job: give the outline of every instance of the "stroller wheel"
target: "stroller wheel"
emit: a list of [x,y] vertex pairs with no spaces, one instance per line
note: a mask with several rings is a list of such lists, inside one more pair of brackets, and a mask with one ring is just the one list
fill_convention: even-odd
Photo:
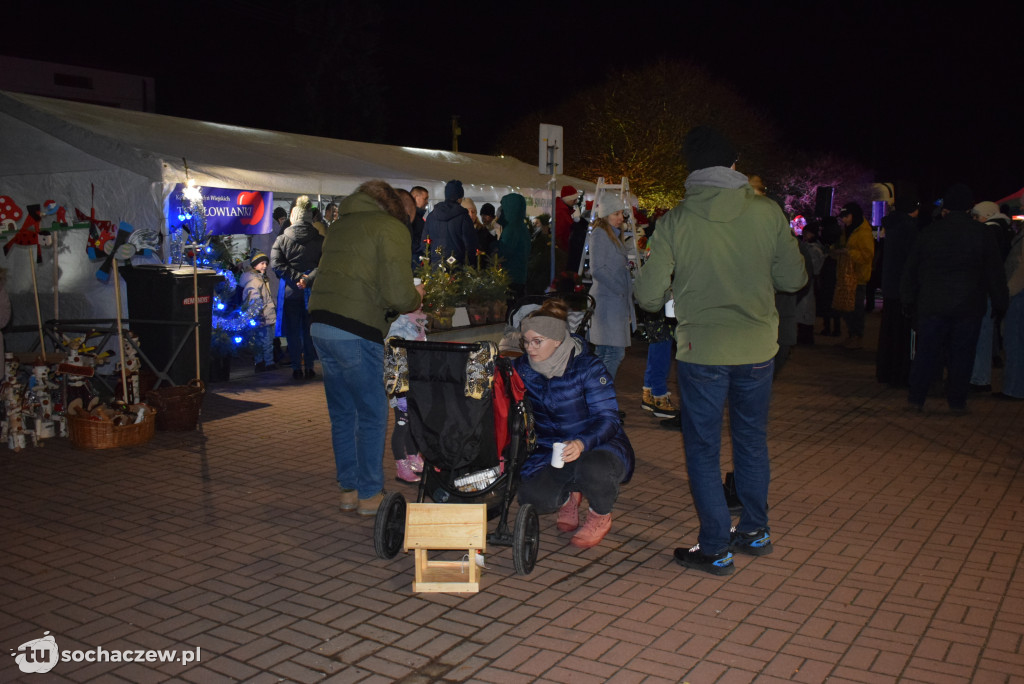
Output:
[[382,559],[390,559],[395,556],[403,544],[406,512],[406,501],[400,492],[389,492],[385,496],[378,508],[374,528],[374,543],[376,555]]
[[532,572],[538,555],[540,539],[538,516],[532,504],[527,503],[520,506],[515,523],[513,535],[513,559],[516,573],[520,575],[526,575]]

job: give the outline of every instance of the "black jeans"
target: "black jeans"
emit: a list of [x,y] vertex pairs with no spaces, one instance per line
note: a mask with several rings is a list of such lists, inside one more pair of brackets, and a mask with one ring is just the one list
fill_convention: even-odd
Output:
[[565,463],[561,469],[547,465],[534,476],[520,484],[518,498],[520,504],[531,503],[542,514],[554,512],[565,503],[571,492],[581,492],[588,500],[591,510],[600,515],[610,514],[618,495],[620,483],[625,473],[625,467],[621,459],[611,451],[596,449],[583,452],[577,460]]
[[948,352],[948,367],[947,400],[951,408],[960,409],[965,408],[982,316],[980,315],[957,317],[949,316],[927,316],[917,322],[916,351],[910,374],[909,402],[918,406],[923,406],[931,382],[936,378],[944,351]]

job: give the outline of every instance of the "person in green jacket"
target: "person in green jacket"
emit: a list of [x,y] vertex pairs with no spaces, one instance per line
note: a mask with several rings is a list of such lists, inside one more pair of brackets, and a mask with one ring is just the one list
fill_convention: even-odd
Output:
[[[800,290],[807,278],[804,262],[785,216],[773,200],[756,194],[745,176],[735,170],[736,150],[728,140],[713,128],[702,126],[689,131],[682,149],[688,169],[685,200],[661,218],[649,244],[650,254],[633,287],[638,304],[647,311],[659,310],[672,298],[677,320],[677,362],[686,463],[691,491],[700,522],[697,546],[675,549],[675,559],[680,565],[718,575],[733,573],[733,551],[762,556],[772,551],[767,514],[770,463],[767,446],[767,423],[779,322],[773,294]],[[736,488],[744,511],[733,529],[722,483],[720,451],[724,406],[728,398]]]
[[419,309],[423,292],[422,285],[414,285],[411,264],[411,235],[407,225],[416,214],[411,202],[408,211],[397,192],[384,181],[368,181],[338,205],[339,216],[328,232],[309,303],[312,338],[322,364],[338,483],[341,488],[341,509],[372,517],[383,497],[383,455],[385,446],[388,405],[384,383],[384,338],[397,315]]

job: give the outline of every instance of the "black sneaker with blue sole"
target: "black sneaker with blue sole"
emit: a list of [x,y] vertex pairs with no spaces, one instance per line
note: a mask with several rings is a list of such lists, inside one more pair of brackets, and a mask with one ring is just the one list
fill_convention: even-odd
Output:
[[702,571],[713,575],[722,576],[732,574],[735,568],[733,561],[733,554],[728,551],[712,555],[702,553],[697,545],[691,548],[677,548],[674,553],[675,561],[684,567]]
[[732,528],[729,549],[735,553],[742,553],[754,556],[762,556],[770,554],[774,551],[770,536],[769,530],[763,528],[747,533],[741,533]]

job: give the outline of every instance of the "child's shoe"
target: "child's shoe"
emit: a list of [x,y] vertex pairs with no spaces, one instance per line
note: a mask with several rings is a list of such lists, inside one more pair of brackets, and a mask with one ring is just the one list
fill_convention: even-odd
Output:
[[420,482],[421,478],[413,469],[408,459],[395,461],[396,467],[396,480],[407,483],[416,483]]
[[422,473],[424,468],[424,462],[421,455],[419,453],[415,454],[409,454],[405,460],[409,463],[413,471],[417,473]]

